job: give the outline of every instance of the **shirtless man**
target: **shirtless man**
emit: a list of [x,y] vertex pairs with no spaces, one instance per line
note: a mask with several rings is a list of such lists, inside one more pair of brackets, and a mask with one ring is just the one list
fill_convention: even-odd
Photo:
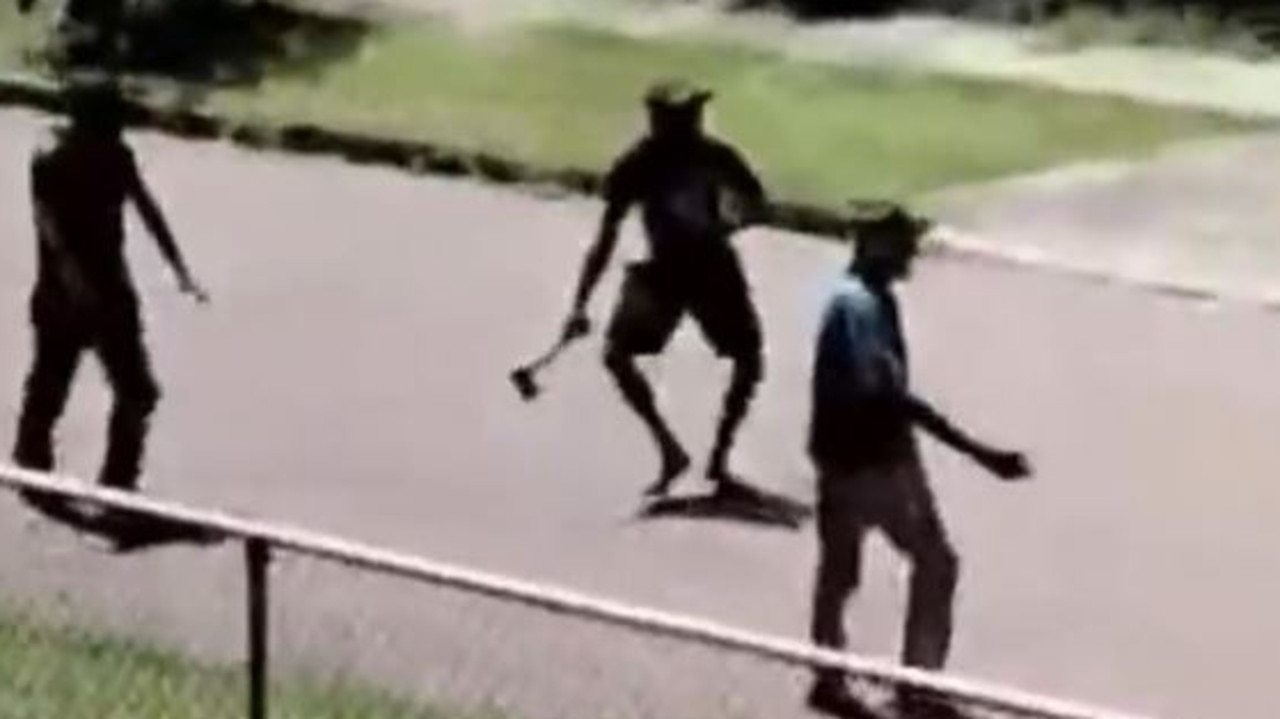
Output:
[[[713,94],[679,80],[655,84],[645,97],[651,130],[616,161],[605,180],[606,206],[598,235],[584,262],[575,301],[564,331],[566,339],[584,335],[590,330],[586,306],[616,246],[622,221],[633,206],[640,205],[650,250],[650,260],[630,267],[607,335],[604,362],[630,408],[642,419],[656,444],[662,461],[658,477],[646,494],[660,497],[688,467],[691,459],[658,410],[652,389],[636,365],[636,358],[661,353],[686,313],[694,317],[714,351],[733,362],[733,376],[725,397],[716,438],[705,473],[721,492],[741,488],[729,469],[729,455],[763,372],[762,334],[743,268],[730,242],[734,230],[763,217],[766,206],[765,189],[736,149],[704,133],[702,126],[703,107]],[[725,191],[738,200],[742,217],[726,218]]]

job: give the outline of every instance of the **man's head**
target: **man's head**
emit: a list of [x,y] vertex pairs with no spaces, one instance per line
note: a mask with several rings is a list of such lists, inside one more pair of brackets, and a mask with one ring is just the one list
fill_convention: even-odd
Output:
[[73,130],[88,135],[102,137],[117,137],[122,131],[124,126],[125,106],[121,92],[117,85],[109,79],[93,78],[74,80],[67,89],[67,108]]
[[886,282],[902,279],[909,276],[914,259],[918,256],[922,240],[932,227],[932,221],[914,215],[892,202],[857,208],[849,223],[855,244],[853,265],[859,271]]
[[714,96],[712,92],[681,79],[661,80],[650,87],[644,98],[649,117],[650,129],[653,136],[662,139],[687,139],[701,135],[704,105]]

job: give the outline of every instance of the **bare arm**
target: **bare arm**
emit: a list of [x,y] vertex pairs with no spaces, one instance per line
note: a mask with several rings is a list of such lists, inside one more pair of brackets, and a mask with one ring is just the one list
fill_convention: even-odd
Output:
[[586,313],[591,298],[608,265],[617,245],[622,224],[636,196],[638,155],[634,150],[622,156],[609,171],[604,183],[605,209],[595,238],[583,261],[574,295],[572,311],[565,325],[563,336],[566,340],[586,335],[591,327]]
[[1026,477],[1030,472],[1026,459],[1020,453],[1001,450],[979,441],[951,422],[924,399],[907,391],[901,398],[901,405],[912,423],[941,442],[971,459],[1000,478],[1010,480]]
[[202,301],[206,298],[192,276],[174,236],[168,221],[150,189],[131,159],[129,195],[137,208],[145,226],[154,238],[161,253],[177,277],[183,291],[194,295]]
[[164,258],[179,278],[189,278],[190,274],[175,239],[170,226],[166,218],[145,181],[136,169],[131,172],[129,195],[137,208],[145,226],[154,238]]
[[975,459],[990,454],[992,450],[952,423],[926,400],[910,392],[905,392],[899,399],[900,405],[912,423],[941,442],[959,452]]
[[737,221],[738,226],[747,226],[760,223],[768,218],[768,199],[765,187],[755,172],[739,152],[726,146],[724,159],[728,180],[732,189],[742,201],[742,215]]
[[605,209],[595,241],[588,251],[582,267],[574,299],[574,314],[584,314],[592,296],[616,247],[622,222],[625,217],[628,208],[626,203],[619,201],[611,201]]

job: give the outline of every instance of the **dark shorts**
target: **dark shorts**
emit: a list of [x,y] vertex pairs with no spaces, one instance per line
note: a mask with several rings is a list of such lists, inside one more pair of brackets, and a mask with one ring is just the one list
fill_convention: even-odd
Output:
[[719,356],[734,358],[758,354],[762,347],[762,332],[746,279],[739,263],[735,259],[722,261],[699,272],[683,271],[679,273],[659,269],[648,261],[629,265],[606,336],[610,349],[630,356],[659,354],[666,346],[686,313],[694,318],[705,338]]

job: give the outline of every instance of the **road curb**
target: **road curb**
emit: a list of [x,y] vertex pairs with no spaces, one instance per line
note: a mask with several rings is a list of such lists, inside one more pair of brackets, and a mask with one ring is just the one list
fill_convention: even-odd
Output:
[[[131,124],[182,138],[226,141],[240,146],[300,154],[342,158],[351,163],[394,167],[410,173],[470,178],[500,185],[534,188],[543,187],[578,196],[597,196],[603,179],[598,171],[568,167],[543,167],[508,158],[425,142],[346,131],[305,123],[276,123],[231,117],[199,109],[161,105],[139,100],[131,91],[127,106]],[[1242,301],[1274,310],[1280,309],[1280,296],[1270,297],[1228,291],[1195,283],[1090,268],[1075,260],[1028,249],[998,247],[944,224],[929,236],[925,250],[931,255],[1025,267],[1099,281],[1136,286],[1159,293],[1193,299]],[[769,225],[777,229],[838,240],[845,235],[846,222],[840,210],[794,203],[775,203]],[[64,111],[63,93],[55,82],[36,75],[1,74],[0,79],[0,106],[14,106],[58,114]]]
[[1032,247],[996,247],[976,236],[950,227],[940,227],[934,242],[934,255],[961,260],[1028,268],[1041,272],[1102,284],[1138,288],[1151,293],[1189,301],[1214,304],[1232,303],[1257,307],[1270,312],[1280,311],[1280,290],[1266,291],[1237,291],[1218,283],[1166,278],[1156,273],[1143,273],[1111,268],[1100,268],[1098,264]]

